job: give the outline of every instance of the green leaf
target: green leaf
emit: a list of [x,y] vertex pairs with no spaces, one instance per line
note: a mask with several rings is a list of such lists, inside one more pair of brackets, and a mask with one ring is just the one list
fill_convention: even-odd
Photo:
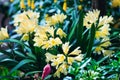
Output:
[[14,49],[14,53],[20,57],[25,58],[27,57],[22,53],[18,51],[15,51]]
[[8,52],[6,51],[8,50],[0,50],[0,54],[1,53],[10,57],[14,56],[13,55],[12,53]]
[[52,76],[53,75],[49,75],[45,77],[45,80],[50,80],[50,79]]
[[97,64],[99,64],[106,60],[107,58],[108,60],[108,56],[106,56],[104,57],[97,62]]
[[1,59],[0,63],[3,62],[18,62],[12,59],[7,58],[2,60]]
[[75,20],[74,21],[71,27],[72,28],[69,35],[68,36],[68,40],[71,41],[75,33],[76,28],[79,20],[79,18],[78,18]]
[[86,57],[91,57],[91,53],[94,42],[95,35],[96,29],[95,31],[95,26],[96,25],[92,24],[89,34],[89,43],[88,44]]
[[3,40],[0,40],[0,42],[14,42],[22,45],[24,44],[20,41],[15,39],[7,39]]
[[25,59],[21,61],[13,68],[12,69],[9,74],[10,74],[24,65],[28,63],[34,63],[36,61],[28,59]]
[[26,76],[37,73],[41,73],[43,71],[32,71],[25,74],[25,76]]
[[91,60],[91,58],[90,58],[86,60],[85,60],[80,67],[80,69],[81,69],[87,66],[87,65]]
[[60,8],[60,11],[66,15],[67,15],[65,11],[64,11],[60,5],[56,4],[55,5],[59,10]]
[[4,40],[0,40],[0,42],[11,42],[20,44],[24,50],[24,43],[18,40],[14,39],[6,39]]
[[83,17],[84,15],[82,11],[79,16],[79,20],[76,30],[77,28],[76,32],[77,30],[77,43],[79,46],[82,42],[82,35],[84,27],[83,24]]
[[27,53],[28,57],[29,57],[34,60],[36,60],[36,59],[35,55],[31,53]]

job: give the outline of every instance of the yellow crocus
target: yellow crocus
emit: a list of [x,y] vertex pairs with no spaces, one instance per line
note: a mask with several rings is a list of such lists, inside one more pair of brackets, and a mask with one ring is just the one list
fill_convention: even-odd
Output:
[[59,38],[61,38],[65,37],[64,38],[68,35],[60,28],[58,28],[57,32],[55,33],[61,37]]
[[7,31],[7,28],[1,28],[0,33],[0,40],[3,40],[9,38],[9,35]]
[[26,41],[30,40],[29,39],[29,35],[28,34],[24,34],[21,39],[21,40]]
[[63,53],[61,54],[54,55],[50,53],[46,53],[46,59],[47,57],[46,61],[50,61],[52,66],[55,66],[57,71],[54,73],[54,77],[60,77],[60,73],[64,73],[62,74],[67,75],[67,70],[70,65],[73,65],[71,64],[75,61],[81,61],[83,59],[83,55],[79,53],[81,53],[81,50],[77,50],[81,47],[78,47],[75,49],[70,53],[69,54],[69,49],[71,46],[70,47],[69,42],[66,42],[66,43],[62,45],[62,47]]
[[63,43],[62,47],[64,54],[67,55],[70,47],[72,46],[69,46],[69,42],[68,42],[64,44]]
[[67,9],[67,0],[64,0],[63,6],[63,10],[66,11]]
[[31,0],[28,0],[27,3],[30,8],[31,5]]
[[80,2],[83,2],[83,0],[80,0]]
[[56,1],[58,0],[54,0],[54,3],[58,2]]
[[14,2],[14,0],[10,0],[10,2]]
[[32,0],[31,3],[31,9],[35,9],[35,7],[34,0]]
[[103,55],[105,56],[109,56],[110,58],[115,51],[109,50],[103,50]]
[[78,10],[82,10],[82,5],[79,5],[78,8]]
[[20,7],[21,9],[25,9],[26,7],[24,1],[25,0],[21,0],[20,3]]
[[112,7],[120,7],[120,0],[112,0]]

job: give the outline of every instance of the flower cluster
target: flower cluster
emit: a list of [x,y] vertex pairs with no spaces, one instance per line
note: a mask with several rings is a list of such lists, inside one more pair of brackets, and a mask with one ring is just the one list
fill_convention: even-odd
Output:
[[0,40],[3,40],[9,38],[8,31],[7,33],[7,28],[1,28],[0,33]]
[[[90,11],[86,14],[86,15],[84,19],[84,26],[89,29],[91,28],[92,24],[94,24],[96,28],[95,36],[96,40],[98,40],[102,42],[101,44],[100,44],[96,47],[94,52],[100,54],[101,52],[101,51],[105,53],[106,54],[102,54],[105,55],[109,54],[109,53],[106,53],[106,51],[109,52],[107,50],[103,50],[106,48],[111,45],[111,44],[110,40],[108,36],[110,35],[109,31],[111,30],[110,27],[110,23],[112,23],[113,19],[113,17],[111,16],[107,17],[109,16],[105,16],[101,17],[101,15],[99,18],[100,12],[101,11],[96,10]],[[108,50],[110,51],[110,54],[112,53],[115,51]]]
[[52,53],[47,53],[45,54],[47,58],[46,61],[49,62],[49,61],[53,63],[51,63],[52,66],[56,66],[57,71],[56,71],[54,75],[56,78],[56,76],[60,78],[60,73],[64,73],[62,74],[67,75],[68,70],[67,72],[67,70],[70,64],[71,66],[73,62],[76,61],[81,61],[83,59],[83,55],[79,53],[81,53],[81,50],[78,49],[81,47],[78,47],[71,52],[69,54],[69,50],[71,46],[70,47],[69,42],[64,43],[66,44],[62,44],[62,47],[63,53],[60,53],[56,55],[50,54]]
[[112,0],[112,7],[120,7],[120,1],[118,0]]

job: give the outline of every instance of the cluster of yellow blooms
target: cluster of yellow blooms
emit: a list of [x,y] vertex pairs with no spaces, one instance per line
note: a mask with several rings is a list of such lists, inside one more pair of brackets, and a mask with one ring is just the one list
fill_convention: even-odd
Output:
[[[48,62],[51,62],[51,65],[56,67],[56,71],[57,70],[54,74],[54,77],[60,77],[61,72],[62,73],[66,75],[67,73],[68,67],[75,61],[80,61],[83,59],[83,55],[79,53],[81,53],[80,47],[78,47],[71,52],[70,51],[71,45],[69,45],[69,42],[67,42],[63,43],[62,40],[64,38],[66,38],[67,34],[60,28],[56,27],[56,24],[63,23],[67,16],[61,13],[53,15],[54,16],[48,17],[46,19],[46,23],[44,26],[38,25],[38,23],[39,13],[28,10],[29,11],[24,11],[23,13],[19,14],[16,15],[14,19],[14,25],[17,26],[15,31],[19,34],[21,34],[23,35],[22,39],[24,40],[28,40],[29,38],[28,34],[34,32],[34,37],[33,42],[34,40],[34,46],[41,47],[41,48],[46,50],[54,48],[57,46],[61,47],[62,45],[62,51],[64,52],[59,52],[55,55],[52,55],[54,54],[48,52],[45,54],[47,63]],[[93,10],[93,12],[91,11],[89,11],[86,15],[84,19],[84,26],[88,29],[90,29],[92,24],[94,23],[96,27],[96,34],[95,36],[96,40],[101,40],[102,44],[101,44],[96,47],[94,52],[100,54],[101,50],[104,54],[102,55],[112,55],[110,54],[114,52],[112,51],[103,49],[111,45],[111,44],[108,37],[110,28],[108,27],[110,26],[109,23],[111,23],[113,19],[112,17],[104,16],[99,18],[100,11],[96,10]],[[95,23],[99,22],[98,23],[98,24]],[[1,31],[0,35],[2,33]],[[5,37],[7,35],[6,33]]]
[[[34,46],[42,47],[44,49],[48,49],[53,47],[54,46],[60,46],[58,45],[62,44],[62,42],[60,38],[58,37],[54,37],[54,32],[56,30],[52,27],[40,27],[42,26],[38,27],[35,31],[35,35],[34,39],[35,43]],[[57,35],[61,37],[61,38],[66,37],[66,33],[61,29],[59,28],[56,33]]]
[[120,7],[120,0],[112,0],[112,7]]
[[0,40],[3,40],[9,38],[8,31],[7,33],[7,28],[1,28],[0,33]]
[[[15,31],[19,34],[24,34],[24,36],[25,38],[28,34],[29,33],[33,32],[38,25],[38,23],[39,13],[31,11],[32,10],[27,10],[29,11],[25,11],[22,13],[15,15],[14,20],[14,26],[17,26],[17,29]],[[23,39],[24,39],[24,38],[23,37]]]
[[54,25],[58,23],[63,23],[63,22],[65,18],[66,20],[67,16],[63,14],[56,14],[50,17],[47,17],[46,19],[46,23],[49,25]]
[[[107,16],[99,17],[100,11],[96,10],[92,10],[94,11],[89,11],[86,15],[84,19],[84,26],[89,29],[91,28],[92,24],[94,24],[96,28],[95,38],[98,40],[101,40],[101,38],[103,43],[96,47],[95,50],[96,53],[100,54],[101,50],[103,53],[103,50],[106,55],[108,54],[104,51],[106,51],[108,52],[109,51],[103,49],[106,48],[111,45],[111,42],[108,40],[110,40],[108,36],[110,35],[109,30],[110,32],[110,23],[112,23],[113,19],[113,17],[109,16],[110,17]],[[113,51],[110,52],[113,53]],[[98,25],[97,23],[98,21]]]
[[[84,19],[84,26],[89,29],[90,27],[91,29],[91,25],[94,24],[96,27],[96,33],[95,38],[98,39],[107,37],[109,34],[110,29],[109,26],[110,26],[109,23],[112,23],[113,19],[113,17],[109,16],[111,17],[105,16],[99,18],[100,11],[96,10],[93,10],[93,12],[91,11],[89,11],[86,15]],[[98,20],[98,25],[96,24],[97,22]]]
[[100,54],[101,54],[101,50],[102,51],[104,56],[111,56],[113,52],[114,54],[114,51],[110,50],[103,49],[106,48],[111,45],[111,42],[110,42],[108,37],[105,38],[103,38],[101,42],[101,44],[100,44],[96,47],[94,52]]
[[[28,7],[30,7],[32,9],[36,8],[35,7],[34,0],[27,0]],[[20,7],[21,9],[25,9],[26,8],[25,1],[26,0],[21,0],[20,3]]]
[[[35,35],[34,39],[35,43],[34,46],[42,47],[44,49],[48,49],[54,47],[52,46],[57,46],[61,44],[62,44],[62,43],[61,39],[66,37],[66,33],[60,28],[55,28],[55,26],[54,25],[58,23],[63,23],[64,19],[66,19],[66,15],[62,14],[56,14],[52,16],[48,18],[47,18],[46,22],[46,26],[40,26],[35,29]],[[58,35],[60,37],[55,37],[54,35]]]
[[78,47],[71,52],[69,54],[69,50],[71,46],[70,47],[69,42],[64,43],[66,44],[62,44],[62,47],[63,53],[55,55],[51,54],[52,53],[47,53],[45,54],[47,59],[46,60],[47,62],[51,61],[52,62],[51,65],[56,67],[57,71],[54,73],[54,77],[56,77],[56,76],[60,78],[60,73],[64,73],[62,74],[66,75],[68,71],[67,70],[70,65],[73,65],[71,64],[75,61],[81,61],[83,59],[83,55],[79,53],[81,53],[81,50],[78,49],[81,47]]

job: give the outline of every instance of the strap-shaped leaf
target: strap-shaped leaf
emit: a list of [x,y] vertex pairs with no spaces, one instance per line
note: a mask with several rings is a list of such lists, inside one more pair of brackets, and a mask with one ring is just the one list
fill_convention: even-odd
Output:
[[28,57],[32,58],[33,60],[37,60],[36,59],[35,55],[31,53],[27,53]]
[[14,53],[18,56],[24,58],[26,58],[26,56],[22,53],[18,51],[15,51],[14,49]]
[[77,25],[77,24],[79,20],[79,18],[77,18],[73,23],[71,27],[72,28],[68,37],[69,42],[71,40],[72,40],[73,35],[74,36]]
[[21,41],[14,39],[7,39],[3,40],[0,40],[0,42],[14,42],[19,44],[24,45]]
[[21,61],[13,68],[12,69],[9,74],[10,74],[16,70],[20,68],[24,65],[28,63],[34,63],[36,61],[28,59],[25,59]]
[[83,24],[83,16],[84,16],[83,12],[81,12],[79,17],[79,21],[77,27],[77,31],[76,29],[77,33],[77,45],[78,43],[79,47],[82,42],[82,35],[84,27]]
[[88,44],[86,57],[90,57],[91,55],[92,48],[94,43],[95,33],[96,31],[95,26],[96,25],[92,24],[89,35],[89,43]]
[[43,71],[32,71],[25,74],[25,76],[26,76],[37,73],[41,73]]
[[81,69],[87,66],[87,65],[91,60],[91,58],[87,59],[83,62],[85,63],[81,63],[83,64],[80,66],[80,70]]
[[60,5],[55,4],[55,5],[59,10],[60,8],[60,12],[61,11],[66,15],[67,15],[65,11],[64,11]]

